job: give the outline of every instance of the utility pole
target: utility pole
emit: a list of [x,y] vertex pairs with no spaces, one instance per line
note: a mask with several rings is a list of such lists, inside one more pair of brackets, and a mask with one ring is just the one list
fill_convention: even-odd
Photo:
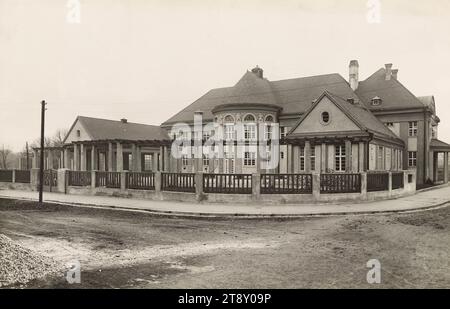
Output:
[[39,185],[39,205],[42,206],[43,200],[43,188],[44,168],[44,138],[45,118],[45,113],[46,107],[45,109],[46,103],[44,99],[41,103],[41,135],[40,156],[40,164]]

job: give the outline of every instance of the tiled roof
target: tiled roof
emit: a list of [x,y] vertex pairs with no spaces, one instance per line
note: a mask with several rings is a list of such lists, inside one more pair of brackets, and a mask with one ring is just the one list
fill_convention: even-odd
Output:
[[302,114],[311,106],[311,102],[316,99],[326,90],[330,91],[340,96],[347,98],[357,98],[345,79],[338,74],[331,74],[275,81],[269,81],[266,79],[257,77],[253,72],[246,72],[237,84],[232,87],[213,89],[197,100],[163,123],[162,126],[177,122],[189,122],[193,120],[193,115],[195,111],[203,111],[203,115],[204,119],[212,119],[213,117],[211,112],[214,107],[224,104],[237,103],[255,103],[272,104],[282,108],[281,115],[288,114]]
[[93,140],[108,140],[112,139],[135,140],[162,140],[169,139],[169,137],[165,129],[164,129],[159,126],[134,123],[128,122],[124,123],[120,121],[78,116],[77,118],[81,123]]
[[[360,82],[356,91],[355,91],[358,96],[366,105],[371,110],[385,110],[409,108],[423,108],[424,107],[423,103],[394,77],[386,81],[386,69],[381,68],[365,80]],[[371,100],[377,96],[382,99],[381,105],[373,106],[371,104]]]

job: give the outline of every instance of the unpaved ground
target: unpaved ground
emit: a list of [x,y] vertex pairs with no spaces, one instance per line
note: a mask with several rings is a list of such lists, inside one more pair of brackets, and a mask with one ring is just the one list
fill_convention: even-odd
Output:
[[[40,209],[32,202],[21,202],[0,199],[0,233],[20,242],[24,246],[64,263],[75,259],[81,262],[81,284],[66,284],[64,274],[29,283],[28,287],[88,288],[93,287],[122,288],[362,288],[380,287],[385,288],[419,288],[450,287],[450,207],[430,211],[405,214],[311,218],[291,220],[224,220],[167,218],[141,213],[50,205]],[[374,258],[381,262],[382,282],[378,285],[369,285],[366,280],[367,261]]]

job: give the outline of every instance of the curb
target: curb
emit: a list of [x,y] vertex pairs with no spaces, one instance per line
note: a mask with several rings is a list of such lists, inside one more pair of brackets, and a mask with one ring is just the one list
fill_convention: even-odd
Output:
[[[81,203],[62,202],[53,200],[47,200],[43,203],[85,208],[104,209],[144,213],[150,214],[156,216],[175,218],[212,219],[291,219],[304,218],[327,217],[341,216],[358,215],[379,215],[397,213],[407,213],[425,211],[443,208],[450,206],[450,200],[445,201],[437,204],[400,210],[373,210],[367,211],[345,212],[303,213],[305,214],[256,214],[234,213],[222,213],[218,214],[210,213],[201,213],[172,211],[164,211],[149,209],[140,209],[129,207],[109,205],[101,205]],[[0,199],[6,199],[28,201],[36,201],[36,199],[28,198],[9,197],[0,195]]]

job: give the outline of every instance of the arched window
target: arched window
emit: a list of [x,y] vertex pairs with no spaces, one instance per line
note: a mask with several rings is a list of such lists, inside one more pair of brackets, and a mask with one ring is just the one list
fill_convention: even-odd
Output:
[[265,122],[274,122],[274,119],[272,115],[268,115],[267,117],[266,115]]
[[251,114],[249,114],[245,116],[244,121],[245,122],[255,122],[255,117]]
[[230,115],[226,115],[228,116],[225,116],[224,121],[226,123],[234,123],[234,117]]

